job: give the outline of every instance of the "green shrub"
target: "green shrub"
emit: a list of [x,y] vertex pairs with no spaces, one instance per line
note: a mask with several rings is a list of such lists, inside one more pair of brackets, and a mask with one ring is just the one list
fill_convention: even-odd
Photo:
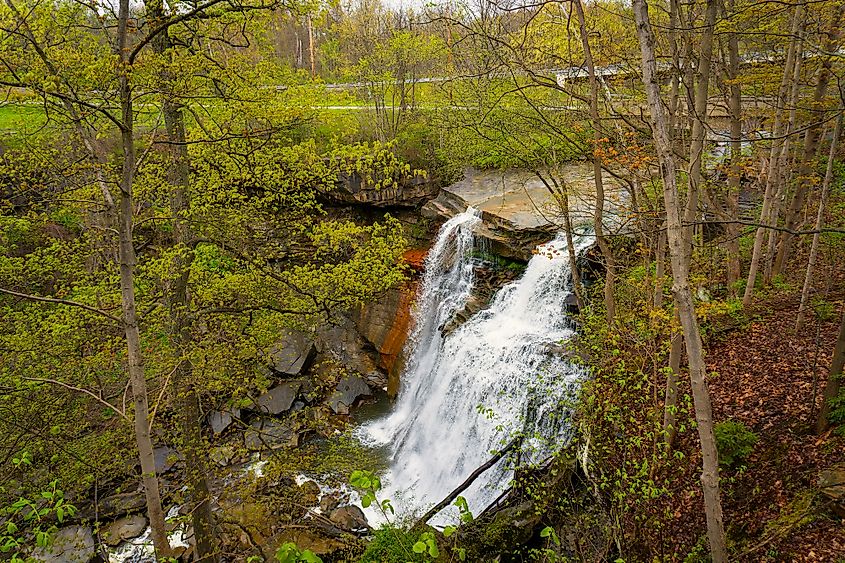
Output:
[[758,436],[743,424],[732,420],[728,420],[715,425],[714,430],[719,457],[719,463],[724,467],[730,467],[738,465],[744,462],[753,450],[754,446],[758,440]]
[[389,563],[424,562],[430,560],[427,553],[418,553],[414,551],[414,546],[420,538],[420,533],[413,534],[403,529],[389,525],[385,525],[374,532],[373,536],[360,560],[363,563]]
[[[829,400],[830,409],[828,417],[829,421],[832,425],[837,426],[835,432],[840,435],[845,435],[845,387],[840,389],[839,394]],[[844,376],[840,375],[834,377],[842,378]]]

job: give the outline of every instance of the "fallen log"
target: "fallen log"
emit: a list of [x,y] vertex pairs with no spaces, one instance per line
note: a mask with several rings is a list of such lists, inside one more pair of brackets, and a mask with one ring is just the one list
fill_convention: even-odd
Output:
[[517,448],[521,445],[522,437],[514,438],[514,439],[489,460],[472,472],[467,479],[456,488],[446,497],[429,510],[412,528],[417,528],[424,525],[433,517],[443,509],[450,504],[481,475],[499,461],[509,452]]

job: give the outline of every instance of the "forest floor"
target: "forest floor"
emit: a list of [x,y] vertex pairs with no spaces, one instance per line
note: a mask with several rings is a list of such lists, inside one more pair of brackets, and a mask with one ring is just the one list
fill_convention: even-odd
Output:
[[[818,493],[819,472],[845,460],[845,439],[831,431],[819,436],[813,430],[835,343],[845,295],[843,280],[834,280],[829,286],[840,290],[829,292],[825,299],[832,306],[830,317],[820,321],[812,312],[804,329],[797,335],[794,329],[800,293],[793,288],[770,293],[758,300],[746,320],[707,340],[707,372],[715,372],[710,382],[714,419],[716,423],[731,419],[742,423],[758,435],[758,441],[744,468],[722,471],[722,492],[725,524],[737,561],[757,561],[845,562],[845,522],[835,515]],[[700,497],[698,477],[700,458],[692,448],[698,448],[697,440],[687,438],[681,446],[690,453],[689,469],[683,481],[684,492],[674,514],[682,528],[704,530],[704,520]]]

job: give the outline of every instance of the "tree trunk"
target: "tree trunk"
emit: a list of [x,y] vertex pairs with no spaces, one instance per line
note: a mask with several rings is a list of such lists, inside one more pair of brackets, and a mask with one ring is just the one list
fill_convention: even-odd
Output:
[[576,249],[574,243],[568,195],[568,187],[562,182],[558,182],[553,176],[552,181],[556,189],[555,196],[561,209],[564,222],[564,228],[568,251],[568,257],[573,283],[573,287],[579,310],[580,311],[585,305],[583,289],[577,263]]
[[307,22],[309,45],[309,54],[310,66],[311,74],[312,78],[316,77],[316,70],[315,53],[314,42],[313,27],[312,18],[311,14],[307,14]]
[[796,6],[792,24],[792,39],[787,54],[778,95],[773,133],[773,137],[769,160],[769,171],[767,175],[763,203],[760,215],[760,226],[756,230],[750,266],[743,298],[743,307],[750,306],[759,269],[764,238],[767,234],[771,210],[773,203],[779,156],[783,133],[783,115],[789,82],[793,72],[798,33],[801,28],[804,17],[804,7],[803,2]]
[[573,0],[579,24],[580,35],[588,73],[591,92],[590,99],[590,114],[592,123],[594,144],[592,158],[595,188],[596,192],[596,203],[594,215],[594,229],[597,243],[603,255],[606,269],[604,291],[604,300],[607,324],[612,326],[615,316],[615,298],[614,294],[615,274],[615,262],[612,250],[604,235],[603,215],[604,211],[605,197],[603,182],[602,161],[599,151],[602,137],[602,128],[598,105],[600,92],[595,70],[583,8],[581,0]]
[[185,462],[186,482],[196,546],[196,561],[217,562],[215,525],[210,505],[210,496],[207,478],[206,453],[202,436],[199,398],[193,380],[192,364],[185,356],[190,348],[192,337],[190,325],[191,299],[187,289],[191,265],[193,261],[192,236],[184,217],[189,205],[187,189],[189,180],[188,157],[185,142],[184,118],[181,110],[169,101],[164,101],[163,110],[173,162],[168,176],[171,183],[170,209],[173,217],[175,242],[180,251],[174,258],[172,262],[174,278],[168,297],[172,337],[178,353],[177,364],[173,377],[174,394],[179,404],[182,415],[181,425]]
[[820,240],[820,231],[824,224],[824,215],[833,175],[834,162],[843,125],[843,113],[839,114],[834,131],[829,153],[825,177],[823,182],[814,230],[816,231],[813,236],[801,297],[800,304],[795,326],[796,333],[800,332],[804,325],[814,271]]
[[658,309],[663,308],[664,294],[665,261],[666,255],[666,236],[664,232],[658,233],[657,246],[655,253],[655,286],[653,298],[653,308]]
[[[199,398],[193,382],[192,364],[186,356],[191,346],[192,338],[190,323],[191,300],[188,288],[189,275],[194,256],[192,251],[193,237],[185,217],[189,207],[189,184],[190,180],[189,157],[187,149],[184,115],[169,91],[174,78],[167,70],[160,73],[162,95],[162,113],[164,117],[170,160],[167,177],[170,187],[170,211],[172,215],[174,242],[178,250],[172,261],[172,277],[169,289],[166,293],[170,320],[170,335],[177,352],[176,362],[172,382],[175,397],[180,409],[183,445],[182,452],[185,457],[185,477],[196,546],[196,561],[217,562],[215,525],[211,508],[201,424]],[[153,51],[165,60],[169,58],[169,50],[173,48],[168,32],[162,32],[152,43]],[[148,12],[152,20],[165,20],[164,4],[159,0],[147,1]]]
[[688,241],[687,247],[691,251],[694,228],[693,223],[697,220],[699,197],[702,180],[702,163],[704,148],[707,116],[709,85],[712,61],[713,41],[713,34],[718,4],[717,0],[707,0],[704,26],[699,47],[699,59],[697,73],[694,88],[694,112],[691,136],[690,155],[688,175],[689,183],[688,197],[683,220],[689,225],[686,229]]
[[672,448],[677,435],[676,419],[678,379],[680,371],[680,362],[683,349],[683,334],[675,331],[671,338],[671,343],[669,359],[669,365],[666,376],[666,385],[664,401],[664,414],[663,427],[665,443]]
[[707,532],[712,560],[716,563],[723,563],[728,560],[719,489],[718,455],[713,432],[712,409],[706,379],[703,348],[689,284],[689,267],[677,183],[675,161],[660,93],[655,56],[655,37],[650,22],[646,0],[633,0],[633,8],[642,57],[643,82],[646,90],[663,184],[664,203],[666,208],[668,244],[673,276],[673,292],[686,346],[693,398],[703,461],[703,466],[701,478],[707,524]]
[[828,381],[823,394],[823,402],[818,417],[816,427],[816,432],[820,434],[826,431],[830,425],[829,417],[830,413],[830,401],[839,395],[843,370],[845,366],[845,315],[843,315],[838,337],[835,347],[831,366]]
[[[730,113],[730,155],[729,190],[726,202],[726,209],[731,221],[739,221],[739,210],[738,203],[741,190],[742,158],[742,119],[741,86],[738,80],[739,72],[739,48],[738,34],[733,32],[728,34],[728,77],[730,81],[729,109]],[[739,246],[740,231],[738,223],[729,222],[726,229],[727,239],[726,247],[727,253],[727,274],[726,279],[729,293],[732,297],[736,297],[737,291],[737,284],[741,275],[740,251]],[[734,8],[734,0],[729,0],[729,8],[732,12]]]
[[[801,26],[793,71],[792,84],[787,103],[790,111],[785,134],[776,166],[775,187],[768,223],[773,226],[778,224],[781,205],[785,197],[786,187],[789,181],[787,172],[790,149],[795,132],[800,80],[803,58],[803,43],[804,27]],[[769,231],[763,279],[765,284],[769,284],[775,274],[773,270],[775,249],[778,236],[775,231]]]
[[833,14],[827,30],[827,39],[824,46],[825,55],[814,92],[812,107],[815,117],[805,133],[801,165],[797,174],[798,180],[790,205],[784,216],[784,227],[788,230],[781,233],[778,242],[778,250],[773,269],[773,276],[782,272],[794,238],[790,231],[795,229],[809,191],[811,186],[815,160],[818,149],[821,128],[825,115],[821,109],[830,81],[833,76],[832,69],[834,57],[840,46],[840,41],[843,31],[840,23],[845,11],[845,3],[840,2]]
[[134,121],[132,91],[129,81],[130,67],[126,58],[128,34],[129,0],[120,0],[118,26],[118,48],[123,66],[120,72],[119,86],[122,120],[121,138],[123,157],[121,177],[119,185],[121,193],[118,224],[119,240],[119,263],[122,309],[127,345],[128,369],[132,390],[135,413],[134,419],[135,433],[142,473],[142,478],[155,551],[159,558],[171,556],[171,549],[166,532],[158,480],[156,476],[154,450],[150,433],[147,388],[142,356],[139,327],[135,301],[135,274],[136,257],[133,241],[133,186],[136,162],[136,153],[134,143]]

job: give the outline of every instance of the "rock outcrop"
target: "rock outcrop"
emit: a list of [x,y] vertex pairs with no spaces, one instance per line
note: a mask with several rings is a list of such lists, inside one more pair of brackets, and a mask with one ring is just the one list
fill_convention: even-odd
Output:
[[343,176],[332,190],[324,191],[324,197],[330,201],[336,203],[350,205],[366,205],[376,207],[414,207],[436,195],[438,188],[438,182],[426,176],[416,176],[399,181],[396,186],[392,187],[377,188],[365,181],[357,173]]
[[241,410],[236,408],[224,410],[212,411],[207,415],[207,421],[214,434],[220,434],[233,424],[234,420],[241,417]]
[[845,463],[840,463],[820,472],[819,479],[819,489],[822,495],[830,501],[833,511],[841,517],[845,519]]
[[367,532],[370,528],[367,519],[362,510],[353,504],[334,509],[329,516],[330,521],[340,529],[351,532]]
[[283,330],[279,342],[270,348],[267,354],[267,361],[272,371],[284,377],[294,377],[300,375],[310,364],[316,353],[315,343],[308,335],[292,330]]
[[244,444],[247,449],[255,451],[269,449],[270,450],[289,447],[296,447],[299,443],[299,433],[294,430],[290,425],[282,421],[259,418],[252,423],[244,435]]
[[[442,188],[437,197],[424,205],[421,211],[424,217],[437,221],[445,221],[471,206],[481,210],[482,223],[476,230],[476,235],[487,243],[492,254],[528,262],[536,245],[549,241],[562,227],[563,221],[557,201],[545,184],[532,171],[512,169],[505,171],[466,169],[464,179],[450,186]],[[594,177],[590,166],[583,164],[569,164],[559,171],[560,177],[565,184],[569,195],[570,216],[574,224],[590,223],[593,210]],[[610,203],[621,197],[618,180],[605,174],[606,191]],[[608,211],[606,222],[607,232],[614,232],[616,219]]]
[[335,391],[328,401],[329,406],[335,413],[344,415],[349,413],[350,408],[355,405],[359,399],[372,396],[372,391],[365,381],[361,377],[350,375],[345,377],[339,382]]
[[411,310],[416,294],[417,284],[412,282],[388,291],[382,298],[362,307],[356,319],[357,330],[375,349],[379,353],[378,365],[388,373],[388,395],[393,397],[398,393],[400,373],[404,364],[403,352],[411,327]]
[[279,415],[291,409],[300,391],[302,384],[297,381],[284,381],[270,389],[253,400],[254,409],[261,413],[272,415]]
[[60,529],[53,535],[51,543],[46,547],[40,547],[35,550],[32,555],[33,560],[43,563],[89,563],[94,559],[96,551],[96,545],[92,530],[86,526],[70,526]]
[[143,534],[147,526],[147,520],[145,516],[138,514],[121,518],[108,525],[100,532],[106,545],[114,547],[126,540],[133,539]]

